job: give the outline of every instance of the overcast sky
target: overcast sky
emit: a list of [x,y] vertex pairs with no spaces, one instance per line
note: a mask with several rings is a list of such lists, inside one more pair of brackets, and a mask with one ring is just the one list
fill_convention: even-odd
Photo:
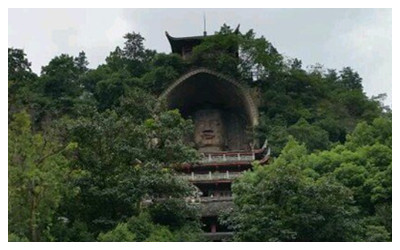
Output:
[[168,31],[173,37],[202,35],[203,30],[203,12],[206,16],[208,34],[214,34],[224,22],[234,28],[240,23],[240,30],[244,32],[252,28],[258,36],[262,35],[276,47],[278,51],[288,57],[301,59],[304,67],[318,63],[326,68],[339,69],[349,66],[357,71],[363,79],[364,90],[369,96],[387,93],[386,104],[392,105],[392,13],[390,9],[9,9],[9,26],[8,47],[23,48],[32,64],[32,69],[37,73],[55,56],[65,52],[76,57],[81,50],[85,51],[90,63],[89,67],[94,68],[103,63],[105,59],[115,47],[123,45],[123,35],[132,31],[141,33],[146,39],[145,44],[147,48],[169,53],[170,48],[164,32]]

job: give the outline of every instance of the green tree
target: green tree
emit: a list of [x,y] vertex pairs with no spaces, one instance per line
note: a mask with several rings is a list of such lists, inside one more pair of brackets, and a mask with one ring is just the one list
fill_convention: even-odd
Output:
[[[358,73],[348,67],[341,70],[326,69],[317,64],[304,70],[300,60],[283,57],[265,37],[257,37],[253,30],[242,33],[225,25],[213,36],[204,38],[203,43],[194,48],[192,58],[184,61],[179,55],[158,53],[145,48],[143,36],[134,32],[126,34],[124,45],[111,52],[103,65],[89,70],[86,56],[83,51],[76,57],[61,55],[54,58],[42,70],[41,77],[32,73],[29,62],[23,50],[9,48],[9,241],[41,240],[56,241],[194,241],[201,240],[198,208],[192,204],[184,202],[184,198],[193,195],[193,186],[179,178],[174,170],[184,163],[196,159],[196,151],[183,139],[191,135],[193,125],[176,111],[166,111],[164,104],[158,102],[157,96],[186,71],[198,67],[206,67],[237,79],[259,97],[260,124],[257,128],[256,138],[260,140],[268,139],[273,155],[278,157],[269,167],[255,166],[254,172],[248,172],[233,185],[236,208],[225,221],[235,232],[235,240],[268,241],[386,241],[391,239],[392,191],[391,110],[381,104],[382,96],[369,98],[363,93],[362,80]],[[304,145],[300,145],[289,138],[290,134]]]
[[256,164],[253,171],[245,174],[233,184],[234,200],[235,206],[233,211],[225,221],[235,232],[235,240],[242,241],[342,241],[351,240],[354,223],[352,216],[356,211],[351,207],[352,199],[351,191],[340,183],[332,176],[326,176],[315,178],[308,170],[301,167],[307,152],[305,147],[290,139],[280,156],[268,168]]
[[36,97],[35,90],[35,84],[34,84],[37,79],[37,75],[32,72],[31,67],[30,69],[31,64],[26,57],[25,53],[22,49],[8,48],[8,106],[9,122],[11,119],[13,114],[17,113],[24,109],[30,109],[35,105],[34,101]]
[[126,61],[123,54],[123,51],[118,45],[115,50],[111,52],[110,53],[108,57],[106,59],[106,66],[112,70],[112,71],[116,72],[120,70],[126,70]]
[[63,97],[75,97],[79,95],[81,91],[78,80],[79,68],[77,68],[73,57],[65,54],[63,54],[52,59],[47,66],[42,67],[42,75],[41,79],[44,86],[44,93],[48,96],[55,99]]
[[[187,223],[180,227],[171,227],[167,225],[158,224],[147,211],[145,211],[136,216],[129,218],[127,222],[118,224],[115,228],[105,233],[101,233],[98,238],[101,241],[133,241],[132,238],[136,241],[158,242],[173,241],[201,241],[201,231],[198,225]],[[174,212],[178,214],[178,211]]]
[[188,68],[188,64],[179,56],[175,54],[166,55],[160,53],[155,56],[151,62],[151,70],[142,76],[141,80],[142,82],[141,84],[144,88],[154,94],[159,95],[164,90],[165,90],[170,83],[184,73],[185,73]]
[[239,26],[236,30],[231,29],[228,25],[224,24],[221,28],[219,32],[212,36],[206,37],[200,45],[194,47],[193,54],[191,58],[191,63],[197,66],[207,67],[217,71],[243,80],[252,82],[253,78],[264,79],[278,70],[283,67],[282,57],[272,45],[264,37],[256,38],[253,29],[243,34],[238,30]]
[[21,49],[12,48],[8,48],[8,80],[14,82],[18,82],[22,81],[31,80],[35,78],[37,76],[32,72],[31,68],[31,64],[26,57],[26,56],[25,52]]
[[9,182],[8,186],[9,198],[9,233],[15,234],[19,237],[25,237],[32,241],[51,240],[52,238],[49,232],[55,212],[59,205],[62,197],[65,192],[73,192],[76,190],[67,190],[67,183],[73,178],[74,172],[70,165],[71,164],[68,158],[65,154],[75,148],[76,144],[71,143],[67,145],[60,144],[50,138],[45,137],[39,133],[33,133],[31,129],[31,124],[29,116],[25,111],[14,115],[8,131],[9,137],[9,142],[8,161],[9,167],[8,174]]
[[87,72],[88,70],[87,65],[88,67],[89,63],[87,59],[86,55],[84,51],[80,51],[82,52],[79,52],[78,57],[76,57],[74,58],[75,66],[77,67],[81,74]]
[[[184,197],[192,192],[191,186],[178,178],[174,177],[172,167],[183,162],[189,161],[196,156],[195,151],[185,144],[183,140],[185,134],[189,132],[192,127],[191,123],[183,119],[177,111],[160,112],[150,105],[136,106],[132,105],[129,110],[119,111],[124,115],[119,116],[117,112],[109,110],[102,113],[93,113],[74,121],[70,121],[69,128],[69,138],[78,142],[79,146],[77,154],[76,164],[81,166],[89,174],[81,179],[77,184],[82,191],[79,195],[79,203],[72,204],[68,211],[75,211],[67,217],[87,222],[89,230],[96,233],[113,228],[119,222],[140,212],[141,200],[148,195],[153,198],[161,196]],[[147,114],[151,117],[134,117],[139,112],[146,108],[150,109],[140,115]],[[133,95],[132,98],[143,98],[139,95]]]
[[357,72],[355,72],[349,67],[344,67],[340,73],[340,79],[339,83],[344,87],[348,89],[362,89],[362,83],[361,85],[362,79]]
[[106,242],[131,242],[135,241],[135,234],[129,231],[128,226],[126,223],[121,223],[116,226],[116,228],[106,233],[100,233],[98,237],[99,241]]
[[[391,213],[392,191],[391,187],[392,179],[391,175],[392,169],[391,128],[391,120],[386,118],[377,118],[371,123],[362,122],[358,124],[353,133],[347,136],[347,140],[344,145],[338,145],[330,150],[309,155],[303,162],[303,166],[306,166],[316,174],[316,176],[334,175],[338,181],[344,185],[352,191],[354,198],[354,206],[358,209],[357,217],[359,221],[359,230],[357,231],[358,239],[367,241],[381,239],[389,239],[385,236],[391,237]],[[373,231],[382,236],[372,237]],[[381,235],[382,229],[386,230],[383,236]]]
[[58,118],[64,115],[73,113],[76,104],[83,93],[83,87],[80,81],[82,73],[81,69],[77,67],[74,57],[64,54],[63,54],[52,59],[47,66],[42,67],[41,75],[36,84],[36,91],[38,95],[36,102],[38,107],[35,110],[35,118],[42,127],[48,126],[51,120]]
[[328,131],[327,132],[318,126],[312,125],[308,123],[305,119],[301,118],[297,123],[293,125],[288,128],[288,132],[300,142],[305,144],[307,148],[311,151],[316,150],[323,150],[328,148],[330,144]]
[[143,43],[145,39],[138,33],[132,32],[124,35],[125,42],[124,43],[124,47],[122,53],[123,56],[126,60],[127,70],[134,76],[140,76],[144,74],[144,73],[148,71],[149,64],[151,60],[154,56],[156,52],[145,48]]

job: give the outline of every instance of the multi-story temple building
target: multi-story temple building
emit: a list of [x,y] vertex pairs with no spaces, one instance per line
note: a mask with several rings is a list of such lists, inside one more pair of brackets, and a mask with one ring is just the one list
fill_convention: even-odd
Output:
[[[269,156],[269,148],[266,142],[261,148],[257,141],[252,138],[251,134],[258,122],[258,108],[256,102],[249,89],[236,80],[215,71],[211,68],[196,68],[183,75],[169,86],[159,98],[165,100],[170,109],[179,109],[184,117],[193,119],[195,127],[194,135],[192,139],[198,150],[202,155],[202,159],[196,164],[185,164],[181,170],[184,178],[193,183],[198,189],[200,193],[200,203],[202,210],[202,218],[205,234],[212,240],[223,240],[228,238],[232,233],[218,223],[218,216],[225,210],[233,206],[232,199],[231,186],[233,181],[244,172],[251,169],[253,161],[257,160],[263,163],[267,163]],[[175,38],[166,33],[173,52],[179,54],[185,59],[190,58],[194,46],[199,45],[206,36]],[[237,47],[236,50],[229,50],[238,57]]]

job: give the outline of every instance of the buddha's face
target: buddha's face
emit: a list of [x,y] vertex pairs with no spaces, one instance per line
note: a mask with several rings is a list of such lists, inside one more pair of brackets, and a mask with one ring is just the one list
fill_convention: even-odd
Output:
[[200,152],[215,151],[222,151],[224,143],[224,132],[225,134],[221,113],[219,110],[213,109],[204,109],[196,112],[194,117],[195,127],[195,132],[194,139],[197,146]]

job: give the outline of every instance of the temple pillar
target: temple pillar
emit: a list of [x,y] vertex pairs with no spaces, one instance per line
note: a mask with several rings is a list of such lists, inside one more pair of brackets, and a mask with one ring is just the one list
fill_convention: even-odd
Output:
[[216,224],[211,224],[211,233],[216,233]]

